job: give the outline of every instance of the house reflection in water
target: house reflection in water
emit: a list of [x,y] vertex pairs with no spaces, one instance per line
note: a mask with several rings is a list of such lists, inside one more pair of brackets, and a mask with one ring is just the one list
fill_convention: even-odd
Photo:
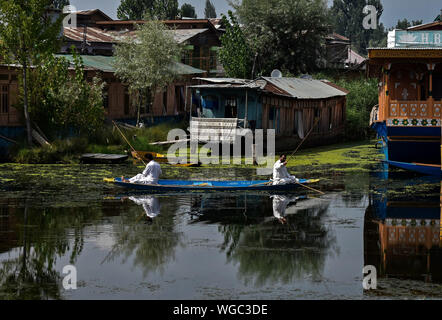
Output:
[[422,280],[426,282],[442,283],[442,258],[440,218],[441,214],[441,203],[438,195],[421,199],[413,199],[413,201],[397,199],[390,201],[386,199],[374,199],[366,210],[364,228],[364,265],[375,265],[378,277],[393,277],[412,280]]

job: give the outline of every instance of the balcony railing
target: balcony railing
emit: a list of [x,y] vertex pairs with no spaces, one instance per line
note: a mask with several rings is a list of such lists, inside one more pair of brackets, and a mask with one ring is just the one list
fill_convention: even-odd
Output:
[[428,100],[426,101],[390,101],[389,108],[387,114],[387,118],[416,119],[441,119],[442,101],[436,101]]

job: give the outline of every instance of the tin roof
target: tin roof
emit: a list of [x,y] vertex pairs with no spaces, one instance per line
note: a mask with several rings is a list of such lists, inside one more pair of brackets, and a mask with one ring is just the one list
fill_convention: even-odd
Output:
[[[99,56],[85,55],[81,55],[82,60],[85,67],[90,69],[97,70],[104,72],[108,72],[112,73],[116,71],[113,65],[114,57],[108,56]],[[202,74],[207,71],[202,70],[177,62],[176,61],[172,67],[171,67],[177,74],[182,75]],[[73,55],[62,55],[60,54],[56,57],[63,57],[72,63],[73,61]]]
[[298,99],[322,99],[340,96],[345,96],[349,93],[347,90],[325,80],[316,80],[293,78],[279,78],[263,77],[253,81],[241,79],[227,78],[194,78],[208,83],[206,84],[192,86],[192,88],[206,88],[229,89],[256,89],[273,94],[286,96]]
[[172,30],[175,41],[177,41],[179,43],[183,43],[188,40],[194,37],[199,34],[203,33],[209,30],[210,29],[175,29],[177,30]]
[[[337,88],[330,85],[323,81],[317,80],[294,78],[281,78],[263,77],[264,80],[286,93],[286,95],[299,99],[322,99],[334,97],[339,96],[346,96],[347,92],[340,90]],[[279,92],[273,92],[277,94],[282,94]],[[267,86],[265,90],[268,90]]]
[[[105,31],[99,28],[93,27],[86,27],[86,42],[103,43],[114,43],[118,42],[122,40],[126,37],[136,37],[136,31],[132,30],[112,31],[111,30]],[[183,43],[199,34],[204,33],[210,29],[178,29],[176,30],[169,30],[171,31],[175,40],[179,43]],[[69,28],[71,27],[64,27],[64,36],[68,39],[74,41],[82,42],[84,39],[85,28],[83,27]]]
[[99,9],[93,9],[89,10],[82,10],[74,12],[78,15],[89,16],[96,14],[98,14],[100,15],[108,21],[112,21],[113,19],[111,18],[102,11]]
[[250,80],[241,79],[233,78],[196,78],[194,79],[204,81],[206,82],[220,84],[220,83],[233,84],[245,84],[249,82],[253,82]]
[[425,30],[441,30],[442,26],[442,21],[438,21],[436,17],[436,20],[433,22],[419,25],[410,27],[406,30],[412,31]]
[[88,27],[85,29],[84,27],[78,27],[74,28],[66,27],[64,29],[64,35],[67,39],[80,42],[84,41],[84,34],[86,30],[86,41],[95,43],[99,42],[104,43],[112,43],[116,42],[115,37],[111,34],[104,31],[98,28],[92,27]]

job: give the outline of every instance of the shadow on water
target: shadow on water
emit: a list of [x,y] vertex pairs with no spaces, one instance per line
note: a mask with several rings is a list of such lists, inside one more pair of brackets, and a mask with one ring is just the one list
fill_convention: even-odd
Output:
[[286,284],[309,276],[313,280],[321,278],[325,257],[335,252],[335,238],[332,232],[325,226],[323,219],[328,209],[328,202],[311,199],[305,196],[285,195],[268,196],[243,194],[245,195],[216,195],[202,196],[193,208],[194,219],[193,224],[205,223],[218,225],[218,231],[222,234],[224,239],[220,250],[225,253],[227,262],[238,265],[238,277],[247,285],[251,284],[258,287],[278,283]]
[[0,218],[1,222],[0,243],[0,253],[9,252],[8,258],[1,260],[0,271],[0,298],[5,299],[61,299],[61,282],[60,273],[54,268],[58,259],[68,255],[70,264],[74,264],[82,251],[84,240],[84,224],[91,221],[98,216],[96,209],[84,208],[78,210],[71,208],[48,208],[41,210],[30,207],[28,199],[15,200],[0,199]]
[[366,210],[364,220],[364,265],[372,265],[376,267],[378,278],[378,290],[365,293],[370,296],[374,295],[381,296],[404,297],[422,296],[431,297],[442,297],[442,232],[441,225],[442,203],[442,185],[438,178],[415,176],[411,180],[409,174],[405,176],[403,171],[395,174],[394,179],[384,180],[376,180],[370,198],[370,203]]

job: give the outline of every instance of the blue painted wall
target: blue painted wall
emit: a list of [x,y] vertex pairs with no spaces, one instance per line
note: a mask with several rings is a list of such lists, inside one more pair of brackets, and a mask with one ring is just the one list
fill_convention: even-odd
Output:
[[[199,88],[199,93],[201,97],[201,101],[203,116],[210,118],[225,118],[225,108],[226,100],[232,99],[236,99],[238,110],[238,119],[245,119],[246,99],[246,93],[245,89],[224,89],[220,88],[216,89],[212,88]],[[248,106],[247,117],[248,121],[255,120],[257,129],[262,129],[262,105],[259,101],[259,98],[257,92],[253,90],[248,90]]]

